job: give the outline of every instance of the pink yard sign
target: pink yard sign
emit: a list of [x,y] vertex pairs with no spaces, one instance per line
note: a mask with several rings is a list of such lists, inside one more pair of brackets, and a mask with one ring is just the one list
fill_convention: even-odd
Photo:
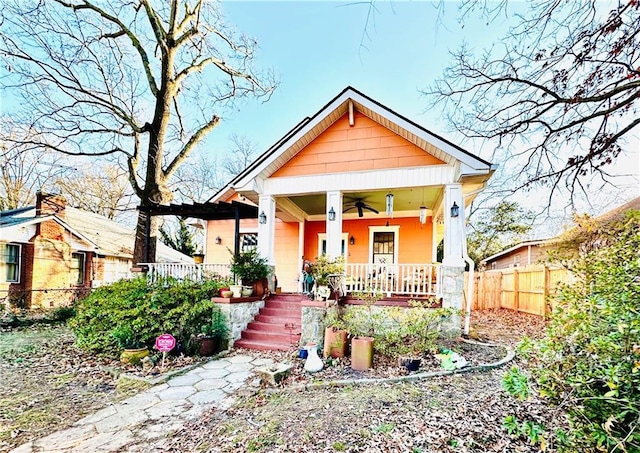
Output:
[[172,350],[176,345],[176,341],[174,337],[170,334],[163,334],[156,338],[155,345],[156,349],[157,349],[161,352],[168,352]]

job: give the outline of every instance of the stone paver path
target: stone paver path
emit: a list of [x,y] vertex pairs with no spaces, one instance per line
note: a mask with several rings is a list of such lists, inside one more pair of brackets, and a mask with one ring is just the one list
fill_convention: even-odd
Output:
[[27,443],[13,450],[12,453],[65,452],[82,453],[128,451],[127,446],[136,444],[143,440],[151,443],[180,428],[185,422],[198,416],[213,406],[224,409],[230,407],[233,402],[233,396],[240,388],[260,385],[255,381],[247,383],[256,368],[272,364],[271,359],[260,359],[245,355],[237,355],[208,362],[168,381],[140,393],[120,403],[112,405],[78,421],[72,427]]

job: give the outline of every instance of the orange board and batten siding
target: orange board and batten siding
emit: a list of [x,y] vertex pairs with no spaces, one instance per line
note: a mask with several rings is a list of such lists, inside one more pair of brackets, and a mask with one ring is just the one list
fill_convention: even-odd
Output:
[[274,173],[271,177],[284,177],[385,169],[434,165],[440,165],[444,162],[360,113],[356,113],[354,126],[349,125],[348,115],[345,115],[333,124]]

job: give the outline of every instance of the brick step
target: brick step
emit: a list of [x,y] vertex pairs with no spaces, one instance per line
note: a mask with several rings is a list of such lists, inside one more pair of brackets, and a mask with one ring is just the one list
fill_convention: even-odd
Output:
[[278,350],[287,351],[292,350],[298,347],[295,345],[291,345],[288,343],[280,343],[261,341],[242,339],[235,341],[234,347],[242,347],[247,349],[262,350]]
[[271,324],[281,325],[293,323],[299,325],[301,322],[301,315],[285,316],[277,316],[265,315],[260,313],[255,316],[254,321]]
[[254,341],[258,341],[274,343],[291,344],[299,345],[300,338],[300,334],[295,334],[284,333],[265,331],[261,331],[246,329],[241,334],[241,338]]
[[289,293],[287,294],[271,294],[268,299],[269,300],[274,300],[295,301],[301,301],[307,298],[307,296],[301,294]]
[[277,317],[290,317],[301,316],[301,309],[295,310],[285,310],[287,309],[270,308],[264,307],[260,309],[259,313],[262,315]]
[[301,311],[301,306],[299,302],[285,301],[279,301],[266,300],[263,308],[272,308],[276,309],[289,310],[298,312]]
[[294,333],[300,332],[301,328],[301,322],[299,319],[298,321],[292,329],[287,328],[284,324],[292,324],[290,323],[286,323],[276,324],[260,322],[255,321],[248,323],[247,329],[259,331],[271,331],[281,333],[289,333],[290,331]]

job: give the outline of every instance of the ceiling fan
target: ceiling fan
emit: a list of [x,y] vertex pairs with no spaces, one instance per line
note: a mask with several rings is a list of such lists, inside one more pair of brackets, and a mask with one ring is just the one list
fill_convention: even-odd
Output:
[[378,215],[379,211],[368,205],[362,200],[364,199],[356,199],[353,205],[343,210],[343,214],[353,209],[358,209],[358,217],[363,217],[363,210],[366,209],[373,212]]

